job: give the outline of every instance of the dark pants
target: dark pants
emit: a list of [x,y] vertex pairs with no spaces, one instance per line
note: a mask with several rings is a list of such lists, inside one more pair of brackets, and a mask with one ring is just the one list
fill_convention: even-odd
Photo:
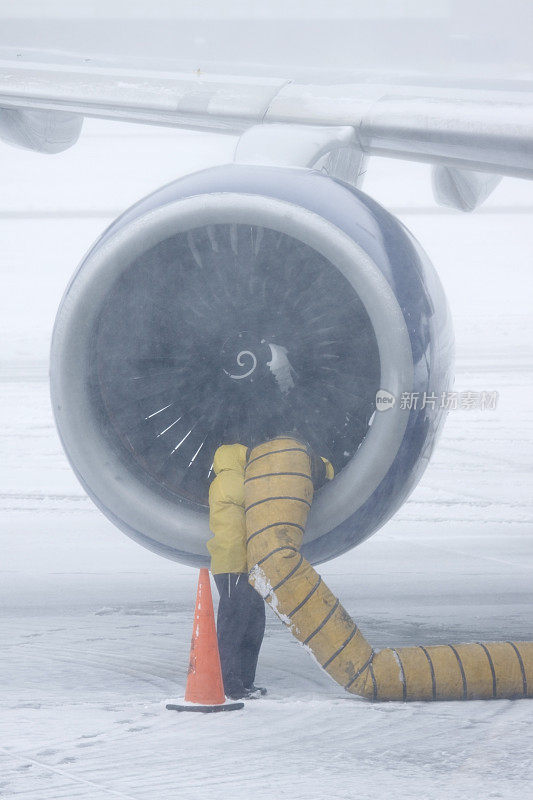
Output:
[[222,573],[214,576],[220,596],[217,619],[217,634],[225,693],[229,695],[240,693],[243,688],[250,688],[254,683],[257,661],[265,630],[265,605],[262,598],[249,583],[247,573]]

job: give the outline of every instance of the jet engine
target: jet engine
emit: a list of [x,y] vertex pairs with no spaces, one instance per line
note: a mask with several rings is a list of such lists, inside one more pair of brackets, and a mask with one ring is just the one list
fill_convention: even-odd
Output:
[[213,456],[220,443],[240,442],[251,447],[281,434],[302,439],[334,465],[335,478],[316,493],[301,551],[312,564],[325,561],[360,543],[386,522],[416,486],[429,459],[445,414],[445,398],[452,379],[453,338],[449,312],[440,282],[422,249],[402,224],[363,192],[317,171],[298,168],[234,165],[205,170],[170,183],[136,204],[113,223],[88,252],[68,286],[57,315],[51,352],[51,388],[53,408],[63,446],[78,478],[98,507],[123,531],[149,549],[195,567],[208,565],[208,488],[213,475]]

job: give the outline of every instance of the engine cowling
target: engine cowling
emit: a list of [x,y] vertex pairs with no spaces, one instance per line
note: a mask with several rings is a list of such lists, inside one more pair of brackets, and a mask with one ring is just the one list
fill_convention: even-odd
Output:
[[422,475],[445,415],[441,398],[452,382],[453,331],[443,289],[426,255],[404,226],[367,195],[320,173],[302,169],[228,165],[190,175],[165,186],[132,207],[109,227],[86,255],[67,288],[56,318],[51,353],[51,398],[59,434],[74,471],[91,498],[119,528],[151,550],[191,565],[206,565],[209,533],[207,499],[214,452],[220,444],[238,441],[251,446],[279,434],[296,434],[333,463],[337,477],[316,494],[302,550],[312,564],[327,560],[358,544],[382,526],[406,499]]

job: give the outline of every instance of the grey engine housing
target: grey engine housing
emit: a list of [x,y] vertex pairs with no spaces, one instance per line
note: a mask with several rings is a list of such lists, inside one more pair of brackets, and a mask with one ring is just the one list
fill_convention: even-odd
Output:
[[[336,479],[316,494],[302,551],[313,564],[332,558],[364,540],[389,519],[416,485],[428,461],[445,413],[439,399],[451,386],[453,337],[448,307],[437,275],[416,241],[394,217],[360,191],[317,172],[301,169],[231,165],[192,174],[165,186],[129,209],[109,227],[86,255],[67,288],[56,318],[51,353],[51,396],[59,435],[76,475],[97,506],[124,532],[156,553],[195,566],[207,565],[208,510],[206,501],[214,449],[223,442],[240,441],[249,445],[279,433],[296,432],[336,466]],[[291,380],[283,385],[272,368],[273,352],[285,353]],[[399,400],[409,394],[438,398],[436,402],[405,409]],[[376,393],[389,405],[376,407]]]

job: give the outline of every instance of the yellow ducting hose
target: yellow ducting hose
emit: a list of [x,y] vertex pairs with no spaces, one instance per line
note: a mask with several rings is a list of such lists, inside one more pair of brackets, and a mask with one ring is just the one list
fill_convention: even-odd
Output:
[[396,700],[454,700],[533,697],[533,642],[500,642],[391,648],[375,651],[348,614],[300,552],[305,525],[313,497],[313,486],[310,476],[310,459],[304,445],[295,439],[278,438],[254,448],[249,456],[245,474],[245,503],[247,538],[247,555],[250,581],[302,644],[307,647],[325,671],[347,691],[375,701]]

